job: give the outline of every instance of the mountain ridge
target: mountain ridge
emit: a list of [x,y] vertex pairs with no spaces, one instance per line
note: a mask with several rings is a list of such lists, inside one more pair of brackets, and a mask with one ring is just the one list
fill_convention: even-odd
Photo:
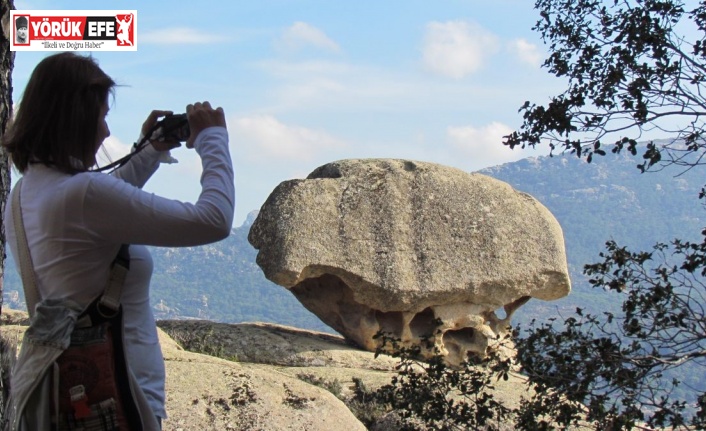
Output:
[[[654,243],[669,241],[674,238],[697,239],[706,222],[703,209],[696,199],[703,184],[695,171],[679,172],[675,170],[641,174],[636,167],[638,160],[625,153],[593,158],[592,164],[573,155],[532,157],[477,171],[506,182],[516,189],[534,196],[554,214],[563,229],[574,292],[562,300],[550,302],[534,300],[519,310],[515,322],[527,323],[532,317],[574,310],[578,305],[593,311],[604,309],[612,304],[604,295],[591,289],[582,273],[583,265],[597,261],[607,239],[614,239],[620,244],[639,250],[649,250]],[[333,331],[301,305],[290,292],[266,279],[255,262],[257,252],[247,241],[248,232],[257,214],[257,210],[249,213],[242,225],[233,229],[229,237],[217,243],[198,247],[172,248],[150,247],[155,266],[150,295],[157,319],[206,319],[224,323],[268,322],[327,332]],[[24,309],[20,282],[11,259],[7,259],[4,300],[11,308]]]

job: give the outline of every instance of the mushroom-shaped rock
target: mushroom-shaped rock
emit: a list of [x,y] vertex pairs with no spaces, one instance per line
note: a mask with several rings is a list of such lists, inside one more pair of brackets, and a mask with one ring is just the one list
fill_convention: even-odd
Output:
[[[335,330],[364,348],[374,351],[380,343],[375,334],[382,330],[405,343],[415,343],[432,334],[436,345],[450,363],[461,363],[469,352],[484,356],[489,345],[507,330],[512,313],[530,298],[553,300],[566,296],[570,290],[563,236],[560,226],[550,212],[534,198],[490,177],[431,163],[392,159],[359,159],[337,161],[317,168],[306,179],[285,181],[277,186],[262,207],[249,233],[249,241],[258,251],[257,262],[268,279],[289,289],[303,305]],[[499,317],[495,312],[502,307],[504,311]]]

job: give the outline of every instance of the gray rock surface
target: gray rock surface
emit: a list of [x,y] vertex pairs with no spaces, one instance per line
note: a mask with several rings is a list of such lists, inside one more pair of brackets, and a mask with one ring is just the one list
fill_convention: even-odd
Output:
[[[292,364],[293,372],[286,372],[286,367],[267,366],[258,363],[238,362],[185,350],[163,331],[158,330],[166,367],[166,402],[168,418],[163,424],[163,431],[219,430],[232,431],[328,431],[339,429],[354,431],[366,431],[365,427],[339,398],[326,389],[312,384],[300,377],[307,369]],[[177,338],[202,340],[198,347],[216,353],[233,352],[233,357],[259,356],[264,360],[269,355],[274,358],[270,362],[286,363],[286,358],[277,358],[278,351],[266,341],[278,338],[281,327],[248,326],[241,330],[235,325],[227,326],[204,322],[166,325]],[[307,352],[313,345],[335,350],[341,343],[341,339],[333,340],[322,334],[297,331],[291,328],[287,343]],[[0,327],[0,336],[11,345],[19,343],[27,326],[6,324]],[[238,333],[250,341],[260,339],[272,349],[260,349],[261,344],[233,344]],[[234,332],[233,336],[209,338],[214,333],[221,335]],[[311,363],[320,362],[312,358]],[[365,369],[358,374],[366,374]]]
[[483,355],[506,330],[513,312],[530,298],[553,300],[568,295],[570,288],[562,230],[550,212],[534,198],[490,177],[430,163],[391,159],[340,160],[320,167],[303,180],[284,181],[273,191],[261,209],[250,231],[249,240],[258,251],[257,262],[268,279],[289,289],[305,306],[338,332],[368,350],[376,350],[379,341],[373,337],[380,329],[408,343],[418,343],[420,338],[433,332],[438,318],[441,322],[440,331],[434,338],[436,345],[451,363],[458,363],[470,352]]
[[[361,430],[366,429],[344,402],[352,397],[356,381],[361,381],[369,391],[390,383],[395,372],[396,359],[356,349],[339,336],[278,325],[261,323],[225,324],[206,321],[160,321],[159,338],[164,355],[167,375],[167,411],[170,418],[163,423],[164,431],[218,430],[245,431],[300,431]],[[526,379],[512,372],[508,381],[500,380],[494,385],[493,396],[509,408],[518,407],[522,397],[528,395]],[[27,327],[20,324],[6,323],[0,326],[0,338],[12,345],[20,341]],[[375,430],[392,431],[399,429],[395,420],[381,419]],[[186,344],[194,349],[213,353],[208,355],[184,350]],[[13,316],[18,321],[26,319],[26,313],[18,312]],[[360,406],[370,410],[375,406]]]

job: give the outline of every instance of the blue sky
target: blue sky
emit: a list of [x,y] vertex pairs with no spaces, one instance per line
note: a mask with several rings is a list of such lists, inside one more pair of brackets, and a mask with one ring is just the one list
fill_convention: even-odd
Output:
[[[521,125],[520,106],[527,100],[542,102],[562,90],[562,83],[540,67],[547,50],[532,28],[538,17],[531,0],[408,0],[404,1],[260,0],[225,0],[200,2],[195,10],[193,2],[135,1],[15,1],[17,10],[137,10],[138,49],[134,52],[92,52],[102,68],[120,84],[108,120],[112,135],[104,144],[115,159],[127,153],[148,113],[153,109],[167,109],[182,113],[188,103],[205,100],[225,108],[236,175],[237,204],[235,226],[241,225],[248,212],[259,208],[273,189],[282,181],[303,177],[322,164],[341,159],[378,157],[411,159],[439,163],[470,171],[549,152],[506,149],[500,138]],[[174,199],[193,201],[198,197],[200,166],[197,156],[184,148],[172,151],[179,164],[163,166],[144,189]],[[50,53],[17,52],[13,77],[15,103],[19,100],[28,77],[37,62]]]

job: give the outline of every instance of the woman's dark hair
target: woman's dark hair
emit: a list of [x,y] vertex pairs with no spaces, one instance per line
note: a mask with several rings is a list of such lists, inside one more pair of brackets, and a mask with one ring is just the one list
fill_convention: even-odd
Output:
[[91,57],[82,56],[67,52],[53,55],[45,58],[36,66],[25,89],[15,117],[9,126],[3,142],[16,169],[23,174],[30,163],[41,163],[53,166],[62,171],[72,174],[86,170],[95,164],[96,142],[100,110],[113,92],[116,83],[100,69],[96,61]]

